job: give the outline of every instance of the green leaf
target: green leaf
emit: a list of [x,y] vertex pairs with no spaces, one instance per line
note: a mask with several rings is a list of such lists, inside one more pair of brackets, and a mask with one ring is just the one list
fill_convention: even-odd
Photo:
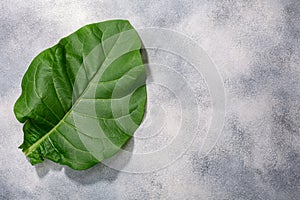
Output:
[[83,27],[72,34],[60,40],[58,44],[42,52],[33,60],[23,78],[22,83],[22,93],[15,105],[14,110],[17,120],[24,123],[24,142],[20,147],[33,165],[42,162],[45,158],[78,170],[89,168],[100,161],[113,155],[129,140],[142,121],[144,115],[146,99],[146,88],[145,83],[146,75],[140,52],[141,42],[137,33],[127,20],[113,20],[88,25]]

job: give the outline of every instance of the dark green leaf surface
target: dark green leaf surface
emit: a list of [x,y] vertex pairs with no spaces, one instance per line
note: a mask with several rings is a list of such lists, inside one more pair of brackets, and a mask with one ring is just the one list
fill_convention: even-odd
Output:
[[22,94],[15,104],[14,111],[17,119],[24,124],[24,142],[20,147],[33,164],[40,163],[46,158],[58,163],[67,165],[74,169],[85,169],[90,167],[102,160],[115,154],[131,137],[140,124],[143,118],[146,100],[146,88],[145,83],[146,75],[140,52],[141,42],[136,32],[127,20],[112,20],[88,25],[60,40],[58,44],[40,53],[32,62],[23,78],[22,85]]

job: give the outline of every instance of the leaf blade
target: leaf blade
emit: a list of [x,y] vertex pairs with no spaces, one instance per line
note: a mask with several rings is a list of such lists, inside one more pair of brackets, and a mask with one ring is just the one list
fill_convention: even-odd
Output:
[[[20,147],[33,164],[41,162],[46,158],[59,163],[67,165],[74,169],[85,169],[114,154],[128,141],[143,118],[146,100],[145,77],[145,70],[140,53],[141,43],[137,34],[128,21],[115,20],[87,25],[69,36],[65,37],[56,45],[40,53],[32,62],[24,76],[22,83],[22,94],[15,104],[14,110],[16,117],[20,122],[24,123],[24,142]],[[100,99],[99,97],[109,100],[110,104],[100,104],[95,102],[85,105],[81,103],[83,99]],[[89,112],[83,116],[77,116],[75,111],[80,108]],[[135,125],[120,126],[119,121],[125,121],[125,117],[128,123],[135,122]],[[140,98],[134,98],[130,100],[140,88],[145,88],[139,94]],[[133,107],[139,107],[139,112],[133,116],[131,112]],[[129,98],[120,98],[119,102],[115,104],[115,99],[129,95]],[[91,130],[94,134],[82,134]],[[90,138],[87,136],[95,134],[99,136]]]

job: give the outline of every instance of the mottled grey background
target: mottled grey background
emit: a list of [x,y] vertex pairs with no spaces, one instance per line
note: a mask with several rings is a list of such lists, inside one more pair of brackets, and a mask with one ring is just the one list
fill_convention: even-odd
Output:
[[[2,0],[0,6],[1,25],[0,34],[0,88],[0,171],[0,199],[283,199],[300,199],[300,137],[299,133],[300,119],[300,42],[300,0],[282,0],[236,0],[205,0],[127,1],[122,0],[118,1],[38,1]],[[129,19],[135,28],[152,27],[162,27],[178,31],[190,37],[204,49],[215,63],[224,81],[227,100],[225,125],[222,134],[213,150],[206,157],[199,157],[197,150],[197,140],[191,149],[173,164],[164,169],[152,173],[142,174],[131,174],[117,171],[100,164],[86,171],[74,171],[66,167],[62,167],[49,161],[34,167],[30,165],[18,147],[23,140],[22,125],[15,120],[12,110],[15,101],[19,95],[21,79],[31,61],[40,51],[53,45],[62,37],[67,35],[86,24],[113,18]],[[203,82],[200,92],[203,106],[209,98]],[[149,92],[168,96],[168,92],[151,86]],[[206,107],[202,107],[204,114],[210,106],[208,102]],[[176,68],[185,67],[177,61]],[[149,51],[149,55],[154,58],[157,54]]]

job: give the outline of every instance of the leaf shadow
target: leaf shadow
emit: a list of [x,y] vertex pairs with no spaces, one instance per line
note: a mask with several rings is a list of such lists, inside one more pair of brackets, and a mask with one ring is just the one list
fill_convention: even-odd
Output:
[[[51,171],[61,171],[63,168],[67,177],[67,178],[77,182],[83,185],[87,185],[102,181],[112,182],[116,180],[118,176],[119,172],[119,171],[111,168],[101,163],[101,162],[90,168],[85,170],[74,170],[66,166],[63,166],[51,161],[46,159],[44,162],[39,164],[35,165],[35,169],[39,178],[43,178],[44,177]],[[130,158],[131,157],[124,158],[117,153],[116,155],[111,158],[112,159],[124,159],[117,163],[121,163],[121,165],[118,165],[118,168],[121,169],[129,162]],[[133,138],[127,142],[122,149],[123,149],[130,152],[133,150],[134,146],[134,138]]]
[[36,165],[34,165],[36,171],[38,176],[40,177],[38,178],[42,178],[44,177],[51,171],[61,171],[63,168],[63,166],[51,161],[46,159],[47,160],[43,160],[45,161]]
[[[109,167],[102,163],[99,163],[89,169],[80,171],[74,170],[68,167],[65,168],[65,173],[69,179],[71,179],[83,185],[87,185],[102,181],[112,182],[116,180],[120,171],[117,170]],[[120,170],[127,165],[131,157],[127,157],[126,159],[125,159],[118,153],[109,159],[117,159],[122,161],[117,163],[119,163],[118,167]],[[122,148],[122,149],[130,152],[133,150],[134,146],[134,138],[131,138]]]
[[147,66],[149,62],[148,54],[146,48],[142,42],[142,47],[140,51],[143,63],[144,63],[146,68],[149,66]]
[[112,182],[116,180],[118,176],[118,171],[108,167],[101,163],[99,163],[97,164],[91,168],[84,170],[79,171],[71,169],[72,168],[66,167],[65,168],[65,173],[68,179],[70,179],[79,183],[82,185],[87,185],[92,184],[97,182],[102,181]]

